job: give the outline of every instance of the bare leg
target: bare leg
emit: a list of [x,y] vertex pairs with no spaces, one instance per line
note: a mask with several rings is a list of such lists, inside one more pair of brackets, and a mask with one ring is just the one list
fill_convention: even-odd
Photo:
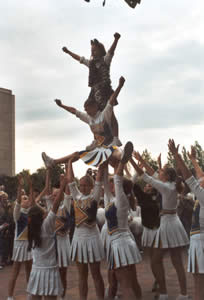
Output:
[[81,263],[77,262],[76,264],[77,264],[79,279],[78,285],[79,283],[79,288],[80,300],[87,300],[88,290],[88,264]]
[[62,296],[63,297],[65,297],[67,285],[67,277],[66,279],[67,275],[67,267],[60,267],[59,270],[62,283],[64,290]]
[[110,299],[114,299],[116,295],[117,291],[118,283],[117,284],[117,279],[115,273],[115,271],[114,270],[110,270],[109,268],[108,273],[108,281],[109,285],[108,292],[108,296]]
[[167,292],[165,276],[165,273],[163,263],[163,250],[159,248],[154,248],[153,252],[152,261],[152,267],[153,273],[156,278],[157,281],[159,285],[159,290],[161,294],[166,294]]
[[193,274],[194,282],[194,298],[192,299],[197,300],[203,300],[204,298],[204,274]]
[[180,287],[180,291],[182,295],[186,295],[187,294],[186,277],[186,271],[185,273],[182,257],[182,248],[172,248],[174,249],[170,249],[171,260],[173,265],[175,269],[177,274]]
[[125,267],[123,267],[115,269],[116,276],[118,281],[119,281],[121,287],[122,293],[122,299],[127,300],[125,299],[131,300],[135,300],[135,294],[132,285],[132,274],[131,270],[129,266]]
[[70,158],[72,157],[73,153],[69,155],[58,159],[54,159],[54,163],[57,164],[67,163]]
[[12,268],[11,277],[9,281],[8,288],[8,296],[11,297],[13,296],[15,286],[17,278],[19,274],[20,269],[22,262],[14,262]]
[[136,265],[132,265],[128,267],[130,268],[132,275],[131,274],[132,280],[132,287],[135,295],[137,299],[141,299],[142,297],[142,291],[139,283],[137,277]]
[[30,274],[32,267],[32,260],[28,260],[30,261],[25,261],[25,267],[26,279],[27,283],[28,283],[30,275]]
[[32,295],[32,300],[41,300],[42,298],[42,296],[36,295]]
[[100,267],[100,262],[94,262],[96,263],[91,263],[89,264],[91,272],[95,287],[96,291],[97,299],[100,300],[104,299],[104,282],[101,274]]

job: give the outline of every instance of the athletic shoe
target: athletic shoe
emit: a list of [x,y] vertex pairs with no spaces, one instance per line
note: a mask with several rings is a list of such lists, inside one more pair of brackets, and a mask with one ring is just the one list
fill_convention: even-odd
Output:
[[159,298],[157,299],[160,300],[168,300],[168,295],[166,294],[160,294]]
[[190,299],[188,295],[181,295],[181,294],[175,299],[178,300],[186,300]]
[[50,168],[54,166],[55,165],[54,160],[55,159],[50,158],[52,157],[47,156],[45,152],[42,152],[42,158],[46,167],[46,168]]
[[121,163],[126,164],[128,162],[132,155],[133,150],[133,146],[132,142],[128,141],[130,142],[127,142],[122,153],[121,159]]

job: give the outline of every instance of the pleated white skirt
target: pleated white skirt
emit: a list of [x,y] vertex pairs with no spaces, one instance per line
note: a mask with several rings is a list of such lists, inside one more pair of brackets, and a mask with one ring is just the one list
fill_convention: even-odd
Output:
[[59,267],[68,267],[69,263],[70,263],[70,251],[71,247],[70,242],[69,235],[63,236],[57,235],[57,255],[58,263]]
[[204,240],[201,240],[200,235],[201,234],[194,234],[196,235],[192,235],[190,239],[190,243],[188,259],[188,272],[193,273],[204,274]]
[[72,241],[71,248],[71,259],[78,262],[83,263],[92,263],[101,261],[104,257],[104,250],[101,238],[100,233],[97,227],[95,228],[86,228],[88,229],[83,228],[83,234],[80,234],[80,228],[75,228],[74,236]]
[[27,240],[23,241],[25,240],[17,241],[19,240],[14,240],[13,252],[12,259],[14,261],[18,262],[22,262],[32,260],[32,251],[28,252],[27,247],[28,249],[28,242]]
[[142,242],[142,246],[145,247],[153,247],[157,232],[157,229],[150,229],[146,227],[143,226]]
[[32,268],[27,288],[27,292],[33,295],[58,296],[59,294],[59,296],[63,293],[63,289],[60,277],[59,269],[58,266],[48,267],[38,267],[32,266]]
[[108,263],[110,269],[114,269],[123,267],[141,262],[142,258],[141,257],[140,252],[130,232],[126,231],[128,232],[118,232],[111,235],[109,240],[110,244],[109,251],[107,251],[106,256]]
[[164,249],[173,248],[187,246],[189,243],[189,239],[185,230],[177,214],[166,214],[162,216],[161,215],[160,226],[157,231],[155,239],[154,247],[157,248],[166,248]]
[[96,147],[95,149],[91,150],[87,150],[79,152],[80,156],[80,157],[86,164],[97,167],[104,162],[108,160],[108,159],[112,154],[115,149],[117,149],[117,147],[115,146],[106,147],[100,146],[102,147]]

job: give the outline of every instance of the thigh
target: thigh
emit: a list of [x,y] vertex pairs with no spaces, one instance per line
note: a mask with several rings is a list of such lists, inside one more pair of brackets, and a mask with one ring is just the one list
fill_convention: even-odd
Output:
[[87,279],[88,275],[88,264],[76,262],[77,267],[79,276],[79,278],[83,278],[86,277]]

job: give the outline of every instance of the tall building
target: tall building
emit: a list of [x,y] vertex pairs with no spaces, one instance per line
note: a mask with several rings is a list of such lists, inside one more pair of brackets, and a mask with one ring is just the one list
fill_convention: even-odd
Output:
[[0,175],[4,175],[13,176],[15,175],[15,96],[13,95],[11,90],[0,88]]

